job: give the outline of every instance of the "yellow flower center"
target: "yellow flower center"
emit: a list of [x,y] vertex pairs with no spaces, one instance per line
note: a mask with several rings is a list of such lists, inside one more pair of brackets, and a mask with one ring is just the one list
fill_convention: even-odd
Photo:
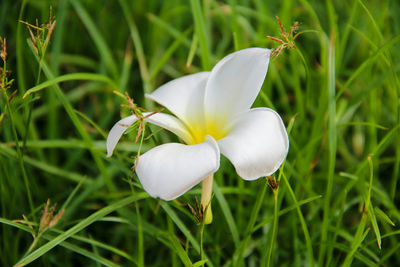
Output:
[[192,144],[197,144],[201,143],[205,141],[207,136],[211,136],[217,141],[223,138],[228,134],[229,130],[226,126],[226,123],[217,122],[213,121],[213,122],[208,121],[206,126],[204,127],[190,127],[190,128],[192,135]]

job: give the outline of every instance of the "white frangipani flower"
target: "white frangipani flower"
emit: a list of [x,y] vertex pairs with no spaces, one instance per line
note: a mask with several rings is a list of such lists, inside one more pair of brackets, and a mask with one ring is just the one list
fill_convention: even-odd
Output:
[[[270,50],[261,48],[248,48],[231,54],[222,59],[210,72],[202,72],[185,76],[171,81],[146,96],[162,105],[171,111],[175,116],[162,113],[154,114],[144,119],[148,122],[169,130],[182,139],[185,144],[171,143],[160,145],[148,151],[139,157],[136,168],[136,172],[145,190],[152,196],[167,200],[175,199],[202,181],[206,179],[203,184],[203,194],[209,195],[202,204],[207,204],[211,195],[212,176],[219,168],[221,153],[231,161],[240,177],[246,180],[254,180],[260,177],[271,175],[279,168],[287,155],[289,144],[287,133],[284,125],[279,115],[274,111],[268,108],[258,108],[250,109],[260,90],[268,69]],[[126,129],[138,119],[133,115],[116,122],[110,132],[107,139],[107,155],[111,156],[118,141]]]

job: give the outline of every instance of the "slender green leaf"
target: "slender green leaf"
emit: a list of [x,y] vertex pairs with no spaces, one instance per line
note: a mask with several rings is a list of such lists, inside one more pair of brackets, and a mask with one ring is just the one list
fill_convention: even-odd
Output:
[[59,235],[50,241],[27,255],[20,260],[15,264],[22,266],[28,264],[33,261],[40,257],[52,249],[59,244],[90,225],[91,224],[99,220],[110,213],[116,210],[126,206],[134,202],[147,197],[148,195],[145,193],[138,193],[138,194],[126,198],[107,206],[96,212],[84,219],[80,222],[63,233]]

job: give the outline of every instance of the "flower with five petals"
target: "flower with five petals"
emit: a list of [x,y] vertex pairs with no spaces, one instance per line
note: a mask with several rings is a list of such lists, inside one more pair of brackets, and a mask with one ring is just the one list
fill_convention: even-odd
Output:
[[[260,177],[270,175],[278,169],[287,155],[289,144],[287,132],[280,116],[274,111],[268,108],[251,108],[260,90],[266,76],[271,50],[262,48],[248,48],[230,54],[217,63],[211,72],[202,72],[185,76],[171,81],[160,87],[146,97],[152,99],[171,111],[175,116],[164,113],[156,113],[145,118],[146,121],[166,129],[177,135],[186,144],[176,143],[167,143],[153,148],[139,157],[136,168],[136,172],[143,187],[152,197],[158,197],[165,200],[171,200],[177,198],[197,184],[203,181],[202,204],[207,206],[211,196],[213,173],[218,170],[220,162],[220,153],[230,160],[239,176],[245,180],[254,180]],[[139,119],[133,115],[122,119],[113,126],[107,138],[107,156],[111,155],[119,139],[129,126]]]

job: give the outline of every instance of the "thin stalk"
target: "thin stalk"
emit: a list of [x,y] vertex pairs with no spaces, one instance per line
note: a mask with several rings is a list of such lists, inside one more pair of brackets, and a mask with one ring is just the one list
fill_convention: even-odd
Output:
[[97,211],[79,222],[61,234],[52,239],[48,242],[35,250],[28,255],[25,256],[16,263],[15,266],[23,266],[28,264],[34,261],[51,250],[55,247],[63,242],[67,239],[75,235],[79,232],[86,228],[93,223],[103,218],[109,214],[130,204],[135,202],[148,196],[146,193],[138,193],[113,203]]
[[[18,136],[16,128],[14,122],[13,114],[11,110],[9,98],[8,93],[7,95],[7,90],[4,88],[3,92],[4,100],[8,114],[9,114],[10,122],[12,128],[12,132],[14,137],[17,151],[18,161],[23,175],[24,183],[26,188],[28,199],[29,204],[34,221],[36,222],[36,217],[34,211],[34,206],[32,196],[31,194],[29,181],[24,164],[23,159],[23,152],[21,148],[18,140]],[[7,73],[7,63],[5,58],[4,57],[3,69],[3,73]],[[3,77],[2,84],[6,84],[7,78],[5,74]]]
[[297,212],[305,238],[308,255],[309,261],[309,266],[314,266],[314,260],[312,244],[309,232],[303,215],[301,211],[300,206],[297,200],[294,192],[289,183],[289,182],[286,177],[282,172],[282,177],[286,185],[290,195],[294,203],[295,203]]
[[[133,42],[139,66],[140,74],[143,81],[143,89],[144,93],[151,93],[152,88],[151,79],[143,47],[142,43],[137,27],[133,18],[134,17],[131,11],[131,9],[126,0],[119,0],[120,5],[122,9],[129,28],[131,37]],[[145,98],[144,103],[146,108],[150,110],[154,107],[153,102]]]
[[336,243],[337,237],[340,230],[340,227],[343,221],[343,215],[345,211],[345,207],[347,198],[347,190],[345,190],[344,193],[340,210],[340,213],[337,219],[336,220],[336,224],[333,238],[332,239],[332,240],[328,246],[327,251],[327,257],[326,266],[331,266],[331,262],[333,257],[334,244]]
[[[395,161],[392,179],[391,182],[390,198],[394,201],[396,194],[396,190],[399,178],[400,166],[400,131],[397,131],[396,140],[396,148]],[[393,85],[396,88],[392,91],[394,92],[393,98],[394,108],[394,112],[396,115],[397,123],[399,123],[400,121],[400,105],[398,105],[398,101],[400,92],[400,82],[398,76],[394,67],[394,63],[392,57],[389,57],[390,65],[391,72],[394,80]]]
[[367,222],[370,207],[371,203],[371,194],[374,174],[372,161],[371,156],[368,156],[368,162],[370,170],[369,181],[369,187],[367,193],[365,197],[364,208],[363,208],[361,220],[357,228],[356,233],[350,246],[351,250],[346,256],[346,257],[342,265],[344,267],[351,266],[355,254],[360,247],[365,238],[369,231],[369,228],[365,230]]
[[141,215],[139,205],[139,203],[135,203],[136,209],[137,221],[138,243],[138,265],[139,267],[143,267],[145,266],[144,259],[144,250],[143,233],[143,229]]
[[321,246],[320,246],[318,263],[319,266],[323,266],[323,263],[326,250],[326,246],[328,239],[328,231],[329,221],[331,214],[331,209],[330,204],[332,192],[335,168],[336,158],[336,145],[337,141],[336,130],[336,123],[335,119],[336,115],[335,84],[335,34],[333,31],[330,39],[331,39],[329,44],[328,57],[328,80],[327,78],[328,86],[328,97],[329,119],[328,123],[329,135],[328,141],[329,147],[329,156],[328,175],[328,179],[326,189],[326,194],[323,209],[323,219],[321,233]]
[[99,54],[101,54],[101,58],[104,62],[106,67],[113,77],[114,80],[119,80],[119,71],[116,64],[111,51],[95,23],[92,19],[89,14],[81,3],[83,1],[75,0],[70,0],[70,2],[74,8],[76,13],[80,19],[87,30],[98,50]]
[[236,220],[234,219],[230,208],[226,199],[220,189],[218,185],[217,185],[214,180],[213,191],[214,193],[216,198],[220,205],[222,212],[224,215],[233,239],[235,245],[235,249],[239,247],[240,240],[239,233]]
[[[275,244],[278,230],[279,210],[280,204],[278,200],[279,190],[279,185],[283,172],[284,167],[285,165],[285,161],[280,168],[279,177],[278,175],[278,179],[276,182],[274,177],[271,177],[267,178],[270,186],[273,191],[274,195],[274,216],[273,221],[272,232],[268,250],[268,256],[266,261],[264,258],[264,254],[261,262],[266,262],[267,266],[271,266],[271,261],[273,261],[272,254],[273,254],[274,244]],[[288,133],[290,133],[293,126],[293,121],[290,122],[288,129]]]
[[[87,146],[97,166],[102,174],[105,183],[110,191],[115,191],[115,185],[114,185],[106,167],[105,166],[103,161],[93,147],[93,143],[88,132],[84,128],[73,108],[71,104],[66,97],[60,87],[56,84],[53,89],[59,101],[60,101],[76,129],[78,131],[84,142]],[[54,79],[54,75],[44,60],[41,62],[42,68],[44,73],[48,79]],[[34,52],[33,45],[29,42],[30,48]],[[37,61],[39,62],[39,59],[36,54],[32,53],[36,56]]]
[[237,19],[237,12],[236,7],[237,5],[236,0],[229,0],[229,6],[230,4],[232,14],[231,15],[232,22],[231,26],[233,37],[234,47],[235,51],[238,51],[240,48],[239,37],[239,31]]
[[278,187],[275,191],[274,189],[274,216],[272,230],[271,238],[269,244],[267,261],[266,266],[268,266],[266,267],[273,266],[273,263],[270,262],[273,260],[272,257],[275,241],[276,241],[278,221],[279,216],[278,213],[278,193],[279,189]]
[[305,70],[306,90],[306,95],[305,99],[302,100],[305,101],[304,105],[306,109],[310,104],[310,101],[308,97],[311,93],[311,85],[310,72],[309,67],[305,58],[303,54],[300,50],[301,49],[295,49],[303,64]]
[[[203,222],[205,221],[201,222],[200,229],[200,260],[202,261],[204,258],[204,251],[203,246],[204,234],[205,222]],[[204,266],[204,264],[201,265]]]
[[255,203],[250,217],[249,222],[246,229],[245,236],[241,243],[239,247],[235,252],[235,257],[233,266],[234,266],[238,267],[242,265],[243,257],[249,241],[254,228],[255,223],[264,199],[265,193],[268,186],[268,182],[265,182],[263,187],[261,188],[259,194],[258,192],[257,198]]
[[[171,236],[175,236],[174,224],[171,218],[167,216],[167,223],[168,231],[170,235]],[[177,253],[170,253],[171,258],[171,262],[172,262],[171,266],[174,267],[180,266],[178,262]],[[185,251],[186,253],[188,252],[186,251]],[[188,243],[188,240],[187,241]]]
[[[18,22],[17,26],[16,47],[17,58],[16,56],[17,64],[17,71],[18,75],[17,76],[19,92],[23,94],[25,91],[26,87],[25,80],[24,61],[23,50],[24,38],[22,35],[22,24]],[[24,13],[25,7],[28,1],[27,0],[23,0],[21,4],[18,21],[21,21]]]
[[[26,145],[27,137],[28,137],[31,120],[32,116],[33,104],[34,103],[30,102],[28,104],[28,115],[27,119],[26,126],[25,134],[23,138],[23,143],[21,151],[23,156]],[[36,86],[39,84],[42,70],[42,64],[44,54],[38,63],[39,69],[35,85]]]
[[190,0],[192,11],[194,17],[195,31],[198,37],[201,51],[201,57],[202,65],[204,70],[209,70],[211,67],[210,58],[209,39],[206,32],[206,28],[203,14],[199,0]]
[[17,151],[18,162],[22,172],[25,186],[26,188],[28,200],[32,216],[33,216],[33,221],[36,222],[37,220],[35,212],[34,213],[35,210],[31,193],[29,180],[25,167],[23,160],[23,155],[18,139],[18,135],[15,126],[13,117],[13,113],[11,111],[10,105],[8,101],[8,95],[6,91],[4,89],[4,95],[6,106],[7,111],[9,115],[12,132],[15,140],[15,144]]
[[[137,220],[138,244],[138,265],[139,267],[143,267],[145,266],[144,259],[144,249],[143,228],[141,216],[139,207],[139,203],[135,203],[136,209]],[[138,155],[137,157],[139,157],[141,148],[143,143],[146,130],[146,129],[145,125],[141,134],[141,138],[139,146]],[[130,183],[130,185],[132,193],[134,193],[134,189],[132,185],[132,183]]]

